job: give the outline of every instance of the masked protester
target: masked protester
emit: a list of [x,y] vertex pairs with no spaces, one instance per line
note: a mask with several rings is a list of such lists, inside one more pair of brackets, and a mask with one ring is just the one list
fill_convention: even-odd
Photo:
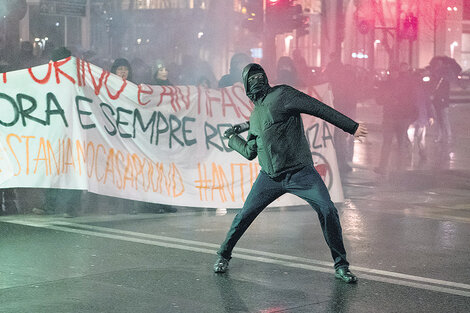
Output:
[[324,236],[333,257],[336,277],[347,283],[357,282],[356,276],[350,272],[342,237],[342,232],[338,214],[322,179],[314,167],[309,145],[305,136],[300,113],[309,114],[323,119],[328,122],[357,137],[364,137],[367,133],[365,126],[357,123],[325,104],[287,85],[270,86],[264,70],[260,65],[252,63],[246,66],[242,73],[246,93],[255,105],[250,117],[247,141],[230,129],[225,133],[229,140],[229,147],[235,150],[249,160],[254,159],[257,155],[261,170],[240,212],[236,215],[224,241],[217,253],[219,257],[214,265],[214,272],[223,273],[227,271],[233,248],[250,225],[266,206],[285,193],[292,193],[307,201],[318,214]]

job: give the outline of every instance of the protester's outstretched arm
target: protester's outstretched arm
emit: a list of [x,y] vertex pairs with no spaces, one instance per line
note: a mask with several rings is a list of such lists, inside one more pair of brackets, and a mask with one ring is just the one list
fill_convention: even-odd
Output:
[[289,97],[285,101],[287,109],[294,110],[298,112],[312,115],[318,117],[351,134],[355,133],[359,124],[350,118],[315,98],[308,95],[289,86],[290,89],[288,93]]

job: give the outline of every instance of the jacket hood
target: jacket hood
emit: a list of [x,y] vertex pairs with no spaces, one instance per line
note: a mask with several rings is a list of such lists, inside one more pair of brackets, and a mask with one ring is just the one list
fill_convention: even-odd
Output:
[[267,76],[264,70],[261,66],[261,65],[255,63],[251,63],[246,66],[245,67],[242,72],[242,77],[247,97],[254,101],[257,99],[256,94],[252,91],[250,86],[248,84],[248,79],[252,74],[257,73],[263,73],[265,78],[264,83],[266,87],[264,91],[265,94],[269,88],[270,88]]

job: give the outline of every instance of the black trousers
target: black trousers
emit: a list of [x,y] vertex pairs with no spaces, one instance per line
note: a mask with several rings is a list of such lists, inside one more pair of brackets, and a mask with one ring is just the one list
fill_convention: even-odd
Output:
[[399,153],[396,167],[401,168],[403,159],[406,154],[407,144],[408,140],[407,134],[407,130],[410,123],[408,120],[400,119],[392,119],[388,118],[383,120],[383,135],[382,133],[383,140],[381,150],[380,159],[378,167],[381,169],[386,170],[388,166],[389,161],[392,148],[393,137],[395,137],[398,145],[398,151]]
[[242,209],[235,217],[224,241],[217,253],[227,259],[231,258],[232,251],[238,241],[257,216],[264,210],[266,206],[285,193],[292,193],[307,201],[317,213],[326,242],[329,246],[334,263],[335,269],[349,266],[346,256],[346,252],[343,243],[342,230],[337,210],[330,198],[328,190],[320,176],[313,166],[307,166],[298,171],[284,174],[274,179],[270,177],[261,170],[246,200]]

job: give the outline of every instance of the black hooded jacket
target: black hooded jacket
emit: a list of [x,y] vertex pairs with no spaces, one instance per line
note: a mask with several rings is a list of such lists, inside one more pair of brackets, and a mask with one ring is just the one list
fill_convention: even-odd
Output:
[[252,99],[255,105],[250,117],[250,127],[247,140],[237,135],[233,136],[229,139],[229,147],[237,151],[247,159],[251,160],[257,157],[262,170],[271,177],[276,177],[284,173],[302,168],[313,163],[309,145],[305,136],[301,117],[301,113],[309,114],[320,118],[351,134],[357,130],[358,123],[318,100],[287,85],[269,86],[267,78],[264,79],[266,86],[263,96],[254,97],[247,80],[252,72],[265,72],[260,65],[251,63],[244,68],[242,75],[247,96]]

